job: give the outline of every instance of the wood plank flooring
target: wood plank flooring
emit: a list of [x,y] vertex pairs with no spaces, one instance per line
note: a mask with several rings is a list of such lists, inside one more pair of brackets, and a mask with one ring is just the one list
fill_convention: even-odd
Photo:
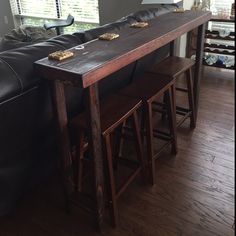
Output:
[[[188,122],[178,129],[178,138],[179,152],[176,157],[170,155],[168,149],[163,152],[157,163],[157,184],[153,187],[141,185],[140,179],[136,180],[121,197],[118,202],[120,223],[118,229],[112,229],[109,225],[109,219],[106,219],[102,236],[233,236],[235,229],[235,218],[234,209],[235,205],[234,194],[235,183],[234,178],[235,163],[234,156],[234,72],[226,70],[221,70],[214,68],[205,68],[205,75],[202,79],[198,120],[196,129],[192,132],[188,127]],[[84,236],[92,236],[97,234],[92,226],[91,216],[74,206],[70,214],[64,213],[60,187],[54,178],[35,189],[21,200],[16,210],[10,215],[0,219],[0,236],[73,236],[77,235]]]

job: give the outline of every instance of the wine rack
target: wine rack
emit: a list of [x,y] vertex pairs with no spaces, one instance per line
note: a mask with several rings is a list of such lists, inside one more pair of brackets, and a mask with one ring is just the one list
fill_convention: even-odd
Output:
[[[235,47],[234,43],[235,37],[235,32],[229,32],[225,35],[221,32],[217,30],[211,30],[207,29],[205,32],[205,36],[204,51],[205,55],[213,55],[217,57],[225,57],[232,58],[232,60],[235,56]],[[196,48],[197,30],[193,30],[188,34],[187,49],[186,57],[192,58],[196,53]],[[233,70],[235,69],[235,65],[227,65],[222,62],[222,63],[218,62],[214,63],[207,63],[205,59],[203,57],[203,65],[214,67],[229,69]],[[210,21],[225,23],[229,24],[234,24],[234,20],[229,18],[228,19],[224,19],[213,17]],[[218,43],[218,40],[220,40],[220,43]]]
[[[221,55],[234,57],[235,55],[235,47],[234,43],[235,37],[235,32],[229,32],[225,35],[220,32],[221,31],[207,29],[205,33],[205,38],[207,42],[205,42],[204,47],[204,52],[206,53],[220,56]],[[203,59],[203,65],[210,66],[227,69],[231,69],[233,70],[235,69],[235,65],[228,65],[221,63],[218,62],[209,64]],[[234,20],[230,19],[225,19],[213,18],[209,21],[221,22],[225,22],[234,24]],[[221,40],[219,41],[224,43],[215,43],[211,41],[214,40]]]

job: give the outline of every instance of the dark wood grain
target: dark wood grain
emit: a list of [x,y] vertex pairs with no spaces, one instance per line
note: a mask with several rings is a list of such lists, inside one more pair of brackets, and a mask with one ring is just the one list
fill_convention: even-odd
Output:
[[52,82],[51,86],[53,107],[56,121],[58,142],[58,146],[60,157],[60,161],[59,165],[61,177],[61,182],[63,186],[63,188],[65,199],[65,204],[66,210],[69,210],[69,193],[68,191],[69,183],[71,183],[71,169],[72,161],[70,143],[68,129],[67,125],[68,121],[65,100],[64,86],[60,81],[56,80]]
[[202,75],[203,77],[202,63],[202,59],[204,54],[203,50],[204,46],[204,40],[206,24],[203,24],[198,27],[197,40],[197,41],[196,60],[194,74],[193,88],[194,92],[195,111],[195,118],[197,121],[198,109],[199,96],[200,88],[200,82]]
[[[133,183],[127,191],[122,195],[118,201],[120,223],[118,228],[114,230],[109,225],[109,220],[105,218],[104,230],[100,235],[105,236],[191,236],[195,235],[208,236],[233,236],[235,232],[235,171],[235,160],[234,155],[235,149],[234,120],[235,102],[234,71],[206,67],[204,77],[201,81],[201,86],[199,106],[198,124],[193,133],[186,124],[178,129],[178,155],[174,158],[166,151],[158,161],[156,167],[156,186],[151,188],[141,186],[139,181]],[[16,236],[20,235],[29,236],[50,236],[54,235],[61,236],[75,235],[86,236],[94,236],[98,235],[91,226],[91,218],[74,206],[70,214],[66,214],[61,206],[63,201],[57,180],[52,179],[26,194],[12,213],[7,216],[0,218],[0,236]],[[185,100],[183,93],[179,93],[177,98]]]

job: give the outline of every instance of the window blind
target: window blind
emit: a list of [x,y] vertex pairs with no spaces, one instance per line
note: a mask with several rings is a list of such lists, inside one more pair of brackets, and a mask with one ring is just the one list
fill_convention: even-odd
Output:
[[39,17],[43,19],[57,18],[61,18],[66,19],[69,13],[74,16],[76,22],[95,23],[99,23],[98,0],[40,0],[10,0],[11,5],[13,14],[16,15]]
[[81,22],[94,23],[99,23],[98,3],[98,0],[85,0],[87,1],[81,0],[60,0],[61,6],[61,14],[63,18],[67,17],[68,13],[69,13],[75,17],[75,21]]
[[211,8],[212,12],[214,15],[223,14],[230,15],[231,10],[231,6],[234,1],[235,0],[211,0]]
[[56,4],[55,0],[18,0],[19,2],[20,7],[21,11],[20,14],[25,15],[32,16],[43,17],[56,18],[57,16],[57,11]]
[[19,14],[19,10],[17,5],[18,1],[14,0],[10,0],[10,4],[13,15],[18,14]]

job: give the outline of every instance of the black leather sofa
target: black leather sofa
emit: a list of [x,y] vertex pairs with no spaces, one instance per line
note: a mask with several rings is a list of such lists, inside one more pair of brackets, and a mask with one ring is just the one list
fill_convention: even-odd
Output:
[[[77,32],[71,35],[61,35],[41,43],[31,45],[17,48],[0,53],[0,216],[8,213],[13,209],[19,199],[29,188],[46,179],[55,172],[57,157],[56,135],[48,82],[40,78],[34,70],[34,62],[57,50],[66,49],[89,41],[101,34],[110,31],[118,31],[124,27],[128,27],[130,23],[137,21],[145,21],[166,13],[173,10],[176,6],[172,5],[168,5],[153,9],[140,11],[129,15],[113,23],[83,32]],[[167,56],[169,49],[168,45],[136,62],[137,64],[133,63],[99,82],[99,89],[101,97],[108,93],[112,93],[128,84],[133,76],[142,72],[150,65]],[[65,88],[68,111],[70,117],[83,110],[83,90],[69,86]]]

